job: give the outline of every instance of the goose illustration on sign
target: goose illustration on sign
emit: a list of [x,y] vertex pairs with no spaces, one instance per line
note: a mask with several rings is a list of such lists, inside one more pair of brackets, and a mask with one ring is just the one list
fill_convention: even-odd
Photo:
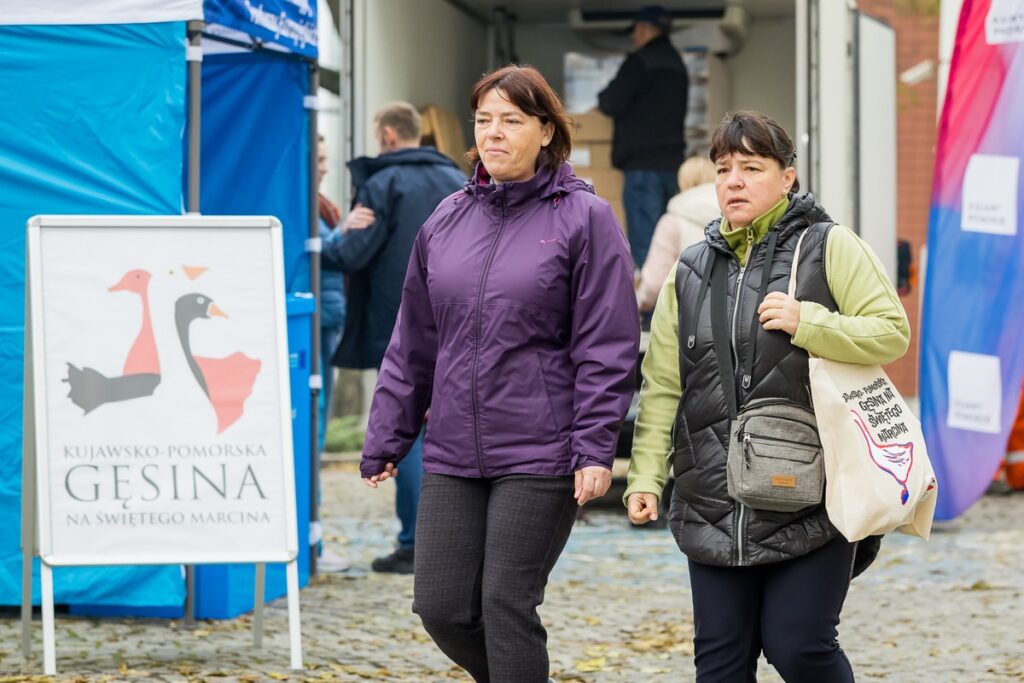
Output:
[[902,487],[900,498],[903,505],[907,503],[909,496],[907,484],[913,464],[913,450],[914,446],[913,442],[899,443],[879,444],[875,442],[862,416],[852,409],[854,421],[860,430],[866,442],[869,455],[877,467],[892,476]]
[[250,395],[262,365],[260,360],[250,358],[241,352],[235,352],[225,358],[212,358],[194,355],[191,348],[190,327],[194,320],[215,317],[228,318],[226,314],[217,307],[209,297],[197,292],[181,296],[175,303],[175,320],[178,336],[189,366],[200,387],[208,398],[216,413],[218,426],[217,432],[221,433],[239,419],[243,415],[245,401]]
[[[88,414],[103,404],[152,396],[161,379],[158,347],[153,328],[149,300],[149,286],[152,276],[148,270],[134,269],[127,272],[109,291],[129,291],[138,294],[142,300],[142,322],[140,331],[129,351],[120,376],[109,377],[94,368],[67,363],[67,376],[63,381],[69,385],[68,398]],[[217,434],[222,433],[243,415],[245,402],[251,394],[262,365],[260,360],[251,358],[239,351],[222,358],[193,355],[190,336],[190,326],[196,319],[225,318],[229,317],[205,294],[191,293],[177,298],[174,307],[174,320],[179,341],[187,363],[196,381],[214,409],[217,421]],[[197,266],[183,266],[182,270],[189,280],[194,280],[209,269]]]
[[118,283],[110,287],[108,292],[126,291],[138,294],[142,302],[142,321],[141,328],[127,356],[120,376],[107,376],[92,367],[79,367],[67,361],[67,377],[62,381],[69,385],[68,397],[87,414],[106,403],[151,396],[160,382],[161,374],[158,353],[152,326],[148,295],[148,291],[151,275],[147,270],[134,269],[127,272]]

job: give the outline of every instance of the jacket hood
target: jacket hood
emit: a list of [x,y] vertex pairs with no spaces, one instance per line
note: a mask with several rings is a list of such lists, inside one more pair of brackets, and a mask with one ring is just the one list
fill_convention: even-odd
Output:
[[593,187],[576,177],[570,164],[565,162],[557,169],[553,170],[547,167],[541,167],[532,178],[522,181],[514,181],[494,184],[482,163],[478,163],[473,176],[469,178],[464,187],[464,191],[478,200],[494,203],[503,202],[510,208],[518,206],[532,200],[563,196],[571,192],[582,191],[594,193]]
[[[790,204],[782,217],[770,230],[779,232],[779,239],[783,240],[793,233],[811,226],[819,222],[832,222],[831,218],[810,192],[802,195],[788,194]],[[721,215],[706,226],[705,237],[711,247],[726,253],[733,253],[720,231]]]
[[447,165],[457,169],[457,164],[450,158],[442,154],[434,146],[422,146],[414,148],[407,148],[382,154],[376,157],[360,157],[346,163],[351,172],[353,185],[358,188],[365,184],[375,173],[389,167],[399,165],[424,164],[438,164]]
[[721,212],[717,199],[714,183],[706,183],[689,188],[674,196],[668,203],[667,212],[681,219],[693,222],[701,226],[705,226],[710,222],[721,216]]

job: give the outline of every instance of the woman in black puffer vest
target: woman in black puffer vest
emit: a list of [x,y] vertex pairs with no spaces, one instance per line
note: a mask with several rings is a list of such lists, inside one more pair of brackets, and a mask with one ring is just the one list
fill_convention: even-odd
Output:
[[[755,406],[778,404],[808,416],[810,435],[816,444],[808,376],[808,352],[848,363],[882,364],[904,355],[909,343],[909,324],[895,291],[873,251],[848,228],[835,224],[810,194],[798,195],[793,141],[775,121],[752,111],[729,115],[714,133],[710,157],[716,165],[716,191],[723,216],[707,226],[705,241],[686,250],[666,282],[656,304],[650,342],[643,367],[644,380],[625,501],[632,521],[641,524],[657,518],[659,497],[671,466],[676,478],[668,523],[680,548],[688,557],[694,609],[697,681],[754,681],[758,658],[762,651],[787,682],[853,681],[852,668],[838,644],[836,628],[849,583],[859,565],[870,563],[878,549],[878,538],[851,544],[836,532],[821,501],[783,512],[737,500],[728,492],[727,455],[737,415]],[[796,246],[802,235],[795,298],[787,292]],[[791,486],[790,476],[783,476],[778,486]]]

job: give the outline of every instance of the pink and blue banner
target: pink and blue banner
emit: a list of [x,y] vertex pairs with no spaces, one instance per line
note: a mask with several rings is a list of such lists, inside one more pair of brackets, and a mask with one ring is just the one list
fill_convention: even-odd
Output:
[[1019,228],[1024,212],[1021,165],[1024,154],[1024,0],[964,0],[939,129],[928,241],[928,258],[921,331],[920,393],[922,425],[939,484],[937,519],[957,517],[983,494],[1004,455],[1024,383],[1024,237]]

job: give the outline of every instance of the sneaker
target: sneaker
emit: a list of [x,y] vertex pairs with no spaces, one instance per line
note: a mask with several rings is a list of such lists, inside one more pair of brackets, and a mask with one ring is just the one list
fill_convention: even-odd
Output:
[[392,553],[386,556],[377,558],[372,562],[371,567],[375,572],[402,574],[413,574],[414,570],[414,550],[399,548]]
[[351,568],[351,564],[347,557],[325,550],[321,554],[317,559],[317,570],[321,572],[328,573],[343,572]]

